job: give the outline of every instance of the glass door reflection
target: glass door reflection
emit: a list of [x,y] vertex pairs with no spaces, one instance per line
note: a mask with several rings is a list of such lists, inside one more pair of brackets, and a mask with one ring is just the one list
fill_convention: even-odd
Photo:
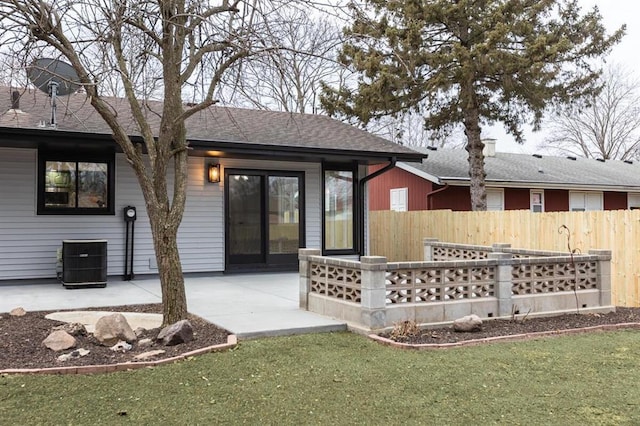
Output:
[[269,176],[269,254],[276,254],[297,253],[300,241],[299,179],[298,177],[273,176]]
[[231,263],[259,263],[264,262],[263,237],[264,232],[263,227],[262,176],[229,174],[228,179],[228,208],[227,212],[228,230],[228,250]]

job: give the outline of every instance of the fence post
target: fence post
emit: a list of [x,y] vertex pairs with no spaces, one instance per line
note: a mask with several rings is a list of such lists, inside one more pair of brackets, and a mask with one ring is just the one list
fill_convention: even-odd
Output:
[[496,284],[495,293],[498,300],[498,311],[500,317],[504,316],[508,316],[512,314],[513,307],[512,290],[512,254],[508,253],[494,253],[488,253],[488,260],[496,260]]
[[501,250],[505,249],[509,249],[511,248],[511,244],[507,243],[495,243],[493,244],[492,245],[492,251],[495,252],[501,252]]
[[310,257],[313,256],[321,256],[321,249],[299,249],[299,306],[301,309],[308,310],[308,296],[310,289],[311,282]]
[[607,250],[593,249],[588,251],[589,255],[594,255],[598,256],[597,267],[597,284],[600,291],[600,307],[611,306],[612,302],[611,297],[611,264],[612,250]]
[[380,329],[386,327],[386,278],[387,258],[382,256],[364,256],[360,258],[361,268],[361,318],[362,324],[370,330]]
[[423,238],[423,260],[426,261],[433,261],[433,244],[439,241],[437,238]]

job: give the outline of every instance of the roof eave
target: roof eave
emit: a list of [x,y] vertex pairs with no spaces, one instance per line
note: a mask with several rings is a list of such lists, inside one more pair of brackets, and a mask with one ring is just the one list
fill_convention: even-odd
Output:
[[[348,156],[350,160],[374,163],[385,162],[394,156],[398,161],[419,162],[427,155],[416,152],[390,152],[346,150],[309,147],[289,146],[214,140],[189,139],[189,146],[194,151],[203,152],[206,157],[206,151],[213,151],[220,152],[221,156],[254,156],[305,159],[309,160],[326,157],[331,158],[336,158]],[[0,146],[5,147],[34,149],[44,145],[77,145],[79,140],[88,147],[94,148],[107,145],[114,146],[114,141],[111,134],[68,131],[48,128],[39,129],[35,128],[0,127],[0,133],[7,136],[0,139]],[[141,141],[141,137],[135,135],[130,137],[135,141]]]
[[[497,187],[523,189],[555,189],[559,190],[600,191],[625,192],[633,192],[640,191],[640,185],[636,186],[630,185],[601,185],[573,183],[548,183],[536,181],[509,181],[485,179],[486,187]],[[460,178],[442,177],[440,182],[455,186],[469,186],[471,180]]]
[[350,160],[379,162],[386,161],[390,158],[394,157],[401,161],[421,161],[424,154],[416,153],[408,153],[365,151],[346,150],[310,147],[288,146],[264,144],[235,142],[229,141],[213,141],[191,140],[189,142],[190,148],[196,151],[217,151],[209,155],[214,156],[229,156],[233,154],[242,155],[256,155],[272,157],[302,156],[303,157],[341,157],[348,156]]
[[397,167],[424,179],[436,184],[442,184],[440,178],[434,175],[427,173],[420,169],[405,163],[397,163],[396,166]]

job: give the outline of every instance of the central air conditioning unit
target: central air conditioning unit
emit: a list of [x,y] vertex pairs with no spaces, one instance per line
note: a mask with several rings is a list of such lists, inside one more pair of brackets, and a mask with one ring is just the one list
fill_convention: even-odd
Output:
[[62,284],[67,288],[94,287],[105,287],[107,283],[107,240],[64,240],[62,250]]

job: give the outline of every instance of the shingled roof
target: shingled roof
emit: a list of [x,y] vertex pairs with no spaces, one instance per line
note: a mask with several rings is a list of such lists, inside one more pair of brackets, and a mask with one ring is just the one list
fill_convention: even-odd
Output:
[[[187,122],[188,140],[197,149],[212,149],[223,144],[239,146],[255,149],[284,148],[309,152],[316,151],[333,151],[355,156],[394,157],[403,161],[419,161],[424,155],[326,116],[213,106],[190,117]],[[53,128],[45,124],[50,122],[51,112],[50,98],[46,94],[34,89],[18,89],[21,94],[18,109],[12,109],[11,94],[14,89],[0,87],[0,132],[18,128],[52,132],[69,132],[85,134],[111,135],[110,129],[89,103],[86,94],[78,93],[57,99],[57,127]],[[120,121],[131,136],[140,135],[139,129],[133,119],[128,103],[123,98],[105,98],[118,114]],[[155,101],[145,103],[145,113],[154,130],[159,128],[162,103]]]
[[[611,160],[605,161],[585,158],[522,154],[497,152],[494,156],[485,156],[486,183],[492,186],[542,188],[570,188],[599,189],[613,188],[638,190],[640,186],[640,163]],[[433,150],[426,148],[415,148],[429,154],[428,158],[419,163],[413,163],[402,167],[406,170],[415,171],[438,184],[447,184],[469,185],[469,176],[468,153],[461,149],[443,149]]]

